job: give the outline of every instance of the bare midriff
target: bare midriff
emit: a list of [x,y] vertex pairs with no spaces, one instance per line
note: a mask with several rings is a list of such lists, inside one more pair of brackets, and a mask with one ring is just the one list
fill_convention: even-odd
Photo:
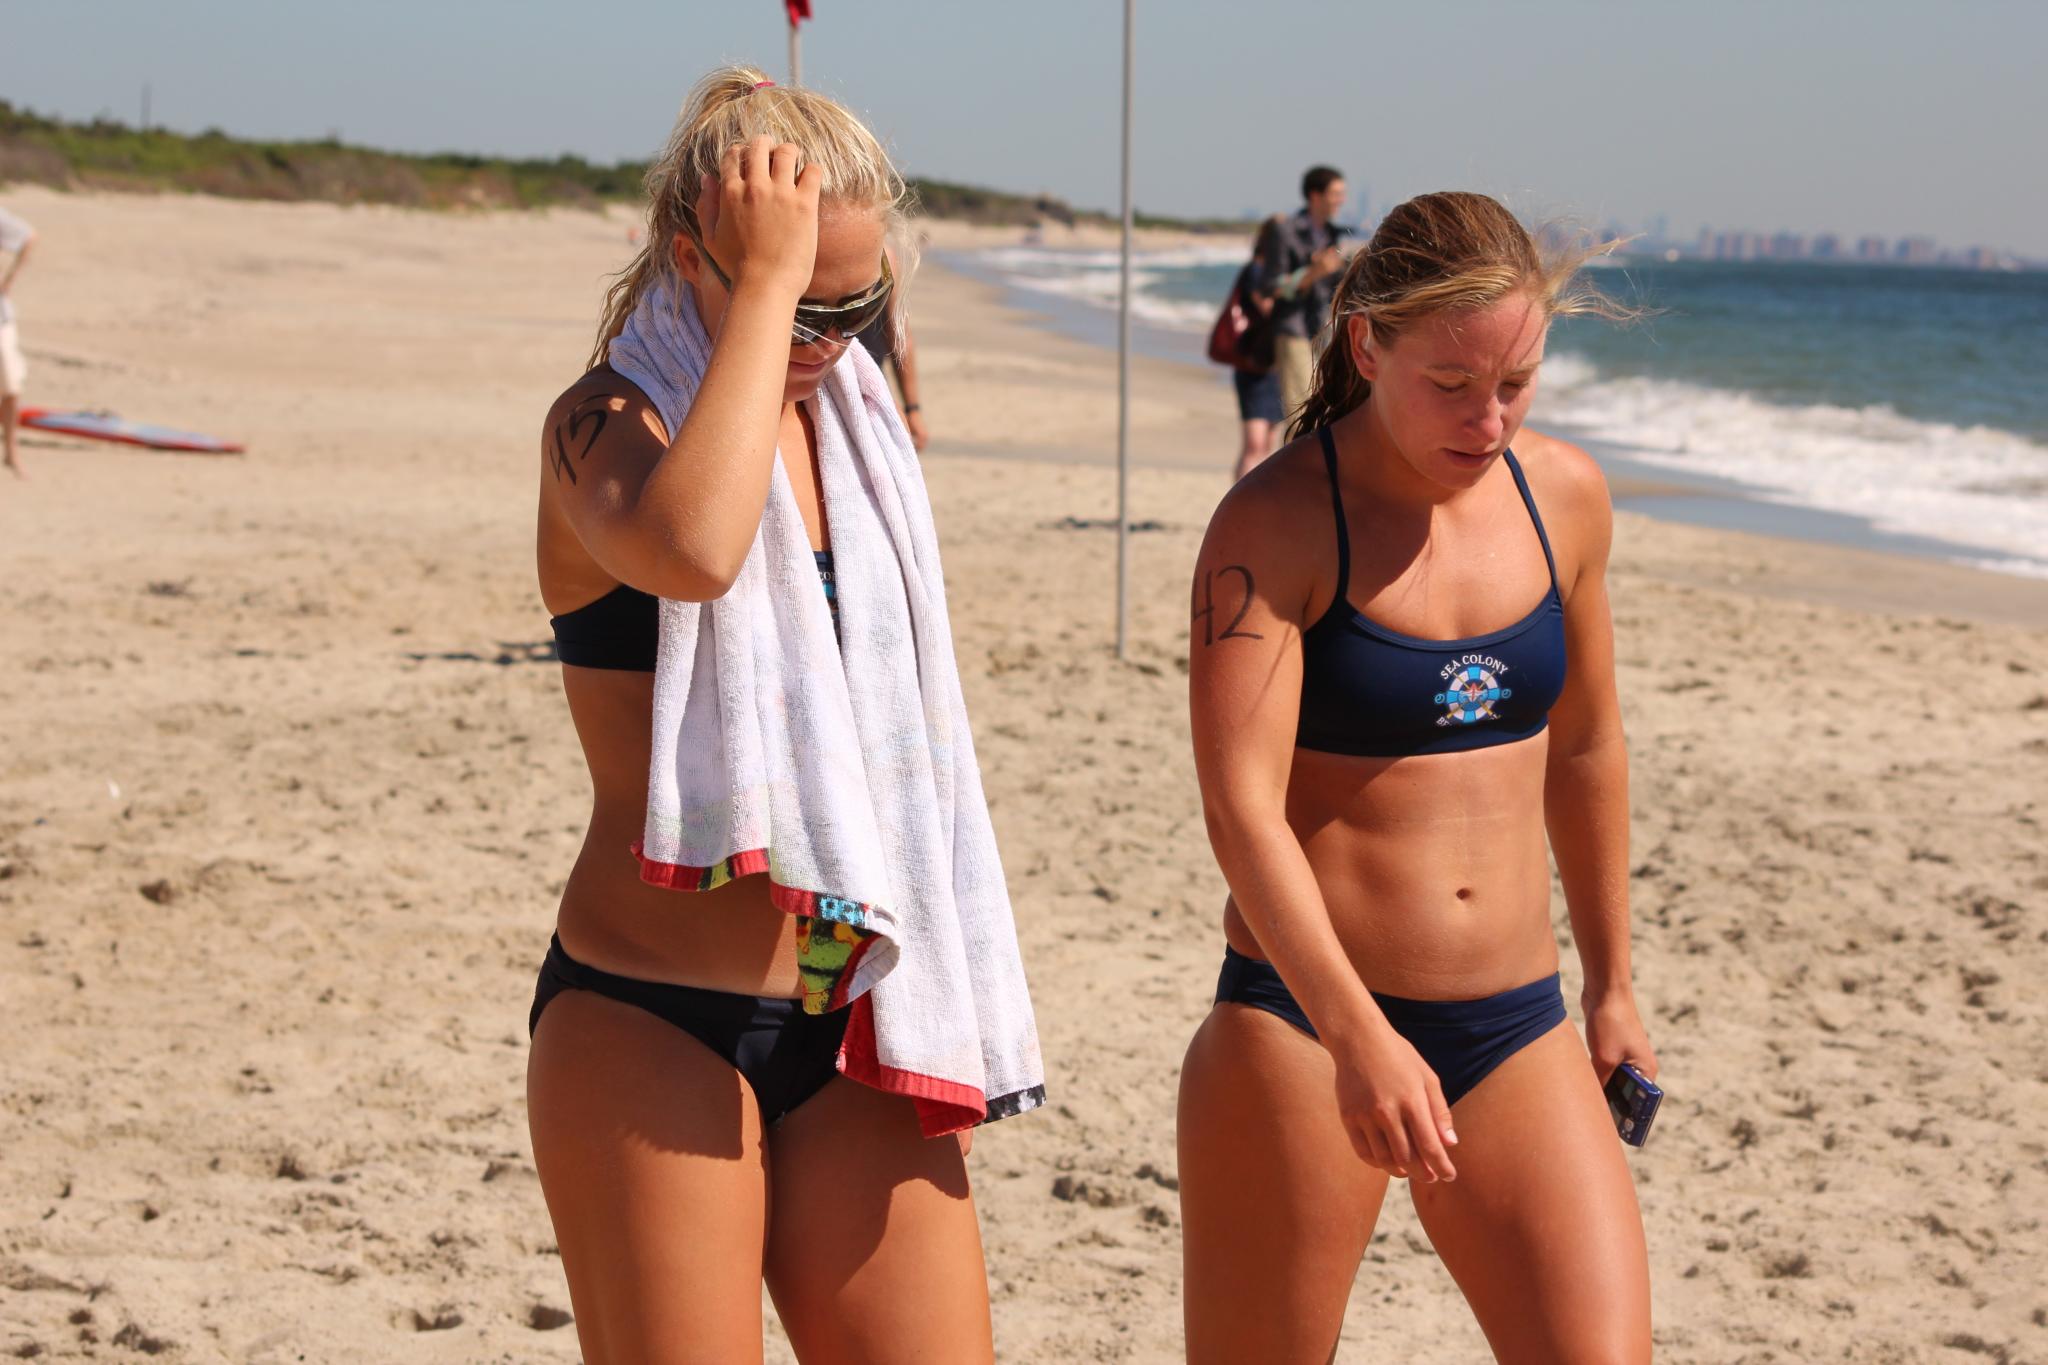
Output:
[[[1550,880],[1542,798],[1549,739],[1545,732],[1516,743],[1446,754],[1371,759],[1296,748],[1287,796],[1287,818],[1312,868],[1337,937],[1364,984],[1375,992],[1416,999],[1477,999],[1538,980],[1559,969],[1550,919]],[[1226,904],[1225,935],[1238,952],[1265,958],[1234,900]]]
[[563,667],[564,689],[592,780],[593,806],[589,829],[560,901],[557,930],[566,953],[584,964],[619,975],[748,995],[793,998],[803,996],[794,950],[795,920],[770,902],[766,875],[745,876],[715,890],[699,892],[660,888],[642,881],[633,848],[641,838],[645,818],[653,674]]

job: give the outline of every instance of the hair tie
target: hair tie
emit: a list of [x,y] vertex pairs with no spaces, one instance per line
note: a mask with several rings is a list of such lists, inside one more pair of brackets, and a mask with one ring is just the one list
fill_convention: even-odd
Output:
[[752,88],[756,90],[766,87],[774,86],[775,82],[769,79],[765,79],[755,83]]

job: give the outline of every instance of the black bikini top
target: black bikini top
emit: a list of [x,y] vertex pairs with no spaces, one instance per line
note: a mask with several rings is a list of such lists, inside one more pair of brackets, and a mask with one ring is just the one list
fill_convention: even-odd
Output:
[[[623,584],[581,608],[550,618],[559,661],[566,665],[605,670],[654,672],[658,650],[658,598]],[[838,610],[832,550],[813,551],[823,589],[837,626]]]
[[1303,635],[1303,678],[1296,746],[1346,756],[1392,757],[1459,751],[1513,742],[1541,733],[1566,681],[1567,663],[1563,605],[1550,544],[1521,467],[1511,451],[1504,456],[1541,543],[1550,572],[1550,589],[1530,613],[1505,629],[1458,640],[1431,640],[1403,634],[1372,621],[1348,602],[1349,542],[1339,488],[1334,440],[1326,428],[1321,433],[1335,506],[1339,567],[1337,589],[1327,611]]

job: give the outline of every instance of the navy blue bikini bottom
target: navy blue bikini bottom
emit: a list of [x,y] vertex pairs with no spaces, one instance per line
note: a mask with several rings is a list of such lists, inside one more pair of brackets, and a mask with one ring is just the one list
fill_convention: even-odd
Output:
[[[1374,993],[1373,998],[1397,1033],[1409,1042],[1436,1074],[1447,1104],[1455,1104],[1512,1055],[1567,1020],[1558,974],[1477,1000],[1416,1000]],[[1278,1016],[1314,1038],[1314,1028],[1272,964],[1227,948],[1215,1000],[1248,1005]]]

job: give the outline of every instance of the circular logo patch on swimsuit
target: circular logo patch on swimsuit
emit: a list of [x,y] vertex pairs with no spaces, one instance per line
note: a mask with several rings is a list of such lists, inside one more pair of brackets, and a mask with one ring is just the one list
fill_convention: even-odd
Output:
[[1494,705],[1512,697],[1512,689],[1500,686],[1494,672],[1479,664],[1470,664],[1457,671],[1450,680],[1447,690],[1434,695],[1435,704],[1447,707],[1447,713],[1436,720],[1439,727],[1480,722],[1495,718]]

